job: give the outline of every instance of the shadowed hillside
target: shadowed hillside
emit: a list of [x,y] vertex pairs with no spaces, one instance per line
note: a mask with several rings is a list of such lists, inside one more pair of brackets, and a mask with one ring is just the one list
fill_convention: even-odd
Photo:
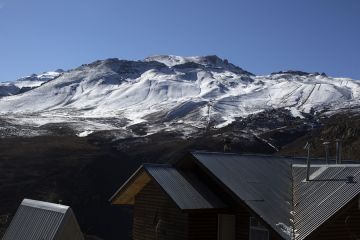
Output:
[[116,234],[123,236],[129,235],[131,223],[129,210],[122,208],[114,208],[110,206],[107,200],[118,186],[136,169],[139,164],[136,160],[130,158],[120,152],[116,152],[109,148],[103,146],[99,147],[88,143],[86,139],[69,136],[57,137],[17,138],[0,140],[0,190],[1,194],[0,203],[0,213],[2,221],[2,231],[8,223],[6,215],[11,218],[23,198],[29,198],[60,203],[72,206],[84,232],[101,236],[105,239],[112,239],[111,236]]
[[[246,119],[239,119],[231,125],[221,129],[210,128],[207,132],[200,133],[191,138],[184,139],[180,134],[163,131],[144,137],[135,137],[115,140],[110,136],[117,135],[116,131],[105,131],[92,134],[85,138],[81,138],[71,135],[71,132],[59,132],[58,135],[27,138],[6,138],[0,139],[0,224],[1,232],[5,229],[23,198],[30,198],[53,202],[60,202],[73,208],[83,231],[87,234],[97,236],[103,239],[130,239],[132,219],[132,209],[128,208],[111,206],[108,201],[112,195],[135,170],[143,162],[174,162],[191,150],[223,151],[225,141],[230,139],[231,151],[243,153],[263,153],[270,154],[274,153],[291,156],[305,156],[303,147],[306,141],[312,141],[315,146],[312,150],[312,156],[323,157],[324,153],[321,143],[325,140],[329,140],[340,137],[344,139],[344,147],[343,156],[347,159],[359,159],[359,140],[360,119],[356,114],[336,115],[328,119],[318,119],[311,117],[304,119],[290,117],[286,112],[276,112],[268,111],[250,117]],[[334,146],[330,154],[334,156]],[[263,130],[255,132],[255,128]]]

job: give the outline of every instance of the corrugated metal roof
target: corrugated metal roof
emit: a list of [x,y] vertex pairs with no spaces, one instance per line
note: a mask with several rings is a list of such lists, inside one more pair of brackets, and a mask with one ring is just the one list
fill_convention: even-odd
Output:
[[[306,165],[299,163],[304,163],[305,159],[293,159],[271,156],[257,156],[215,153],[196,152],[192,154],[197,161],[219,180],[241,200],[247,204],[253,211],[285,239],[303,239],[309,235],[350,201],[360,193],[360,164],[335,165],[311,165],[311,181],[306,182]],[[354,178],[354,182],[347,182],[349,176]],[[313,162],[323,163],[323,161],[316,160]]]
[[201,209],[226,208],[226,206],[207,186],[200,181],[194,176],[190,177],[180,172],[180,171],[169,165],[164,165],[144,164],[144,168],[153,178],[169,196],[182,210]]
[[[73,214],[71,210],[68,206],[32,200],[28,199],[24,199],[18,209],[10,225],[6,231],[3,240],[41,240],[64,239],[58,233],[63,233],[67,223],[67,219],[74,219],[76,218],[71,218]],[[71,234],[73,237],[69,239],[83,239],[79,228],[75,228],[79,232]]]
[[[294,165],[293,169],[294,181],[294,215],[296,234],[296,239],[304,239],[349,202],[360,193],[360,165],[340,165],[316,166],[310,167],[314,173],[313,176],[310,176],[310,181],[305,182],[306,174],[306,166],[300,166]],[[348,177],[353,177],[353,181],[349,181]]]
[[[203,183],[195,176],[190,173],[185,174],[168,164],[143,164],[119,189],[111,198],[110,201],[114,204],[134,204],[135,197],[152,178],[176,204],[181,210],[206,209],[215,209],[226,208],[226,204],[218,197]],[[148,176],[148,180],[141,181],[139,180],[143,175]]]

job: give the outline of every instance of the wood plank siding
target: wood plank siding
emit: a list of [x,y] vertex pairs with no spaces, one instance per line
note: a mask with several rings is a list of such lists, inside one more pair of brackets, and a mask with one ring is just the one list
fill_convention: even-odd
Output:
[[[182,212],[175,204],[159,187],[154,181],[151,181],[135,196],[133,230],[133,240],[182,240],[187,239],[188,230],[187,227],[187,214]],[[156,228],[158,229],[156,233]]]
[[234,211],[236,215],[236,239],[239,240],[248,240],[249,238],[249,229],[250,215],[246,208],[239,205],[234,210]]
[[[175,204],[160,188],[153,180],[138,193],[135,199],[133,229],[133,239],[136,240],[186,240],[217,240],[218,226],[218,213],[234,214],[236,218],[236,240],[249,240],[249,222],[250,214],[246,208],[238,205],[236,208],[225,211],[207,210],[202,210],[186,212],[182,212]],[[271,239],[279,239],[277,235],[273,235],[270,230]],[[156,225],[160,222],[158,229],[156,234]]]
[[189,240],[217,240],[218,218],[218,214],[215,212],[195,212],[193,213],[189,213],[188,217],[189,229],[188,227],[189,233]]

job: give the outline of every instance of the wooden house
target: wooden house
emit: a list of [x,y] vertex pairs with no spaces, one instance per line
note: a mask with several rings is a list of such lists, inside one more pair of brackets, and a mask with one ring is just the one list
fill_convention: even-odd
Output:
[[[140,240],[186,239],[229,240],[257,240],[280,239],[298,240],[307,239],[336,239],[349,240],[360,239],[360,164],[345,161],[341,164],[325,164],[320,160],[313,160],[309,170],[304,159],[293,159],[271,156],[257,156],[217,153],[193,152],[174,165],[160,164],[143,164],[120,188],[110,200],[113,205],[133,205],[134,210],[133,223],[133,240]],[[307,182],[307,174],[310,174]]]

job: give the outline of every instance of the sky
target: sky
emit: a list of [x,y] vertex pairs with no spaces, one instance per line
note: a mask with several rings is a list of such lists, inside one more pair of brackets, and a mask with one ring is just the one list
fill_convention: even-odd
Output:
[[0,81],[13,80],[23,76],[61,68],[67,70],[96,60],[116,57],[121,59],[140,60],[150,55],[165,54],[188,56],[215,54],[251,72],[259,75],[284,70],[300,70],[310,72],[324,72],[332,76],[349,77],[360,80],[360,0],[354,0],[195,0],[39,0],[0,0]]

